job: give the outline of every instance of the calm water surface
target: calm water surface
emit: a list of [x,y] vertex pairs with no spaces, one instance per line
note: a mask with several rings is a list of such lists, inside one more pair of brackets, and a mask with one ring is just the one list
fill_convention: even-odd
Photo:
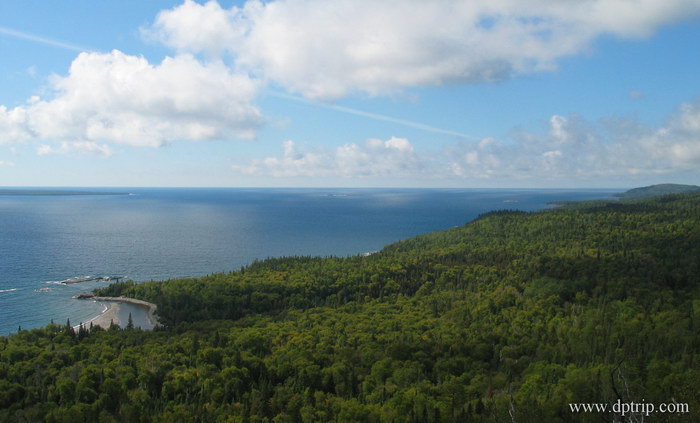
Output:
[[72,295],[109,284],[97,281],[70,285],[51,283],[78,276],[111,275],[125,276],[136,281],[157,280],[235,270],[257,259],[290,255],[350,255],[379,250],[386,244],[402,239],[463,224],[485,211],[500,209],[534,210],[544,208],[549,201],[609,198],[616,190],[565,190],[361,189],[122,189],[113,191],[128,191],[132,195],[60,196],[0,196],[0,335],[47,324],[52,319],[58,323],[86,321],[104,309],[99,303],[71,299]]

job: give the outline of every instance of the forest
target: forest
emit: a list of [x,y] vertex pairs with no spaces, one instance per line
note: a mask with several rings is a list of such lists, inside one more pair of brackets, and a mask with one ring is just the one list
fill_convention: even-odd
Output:
[[[347,257],[287,257],[259,261],[235,271],[198,278],[139,283],[129,281],[112,284],[96,293],[101,296],[127,296],[156,303],[163,327],[152,331],[116,327],[75,331],[67,325],[53,324],[0,338],[0,422],[429,422],[698,422],[700,416],[700,194],[674,194],[645,199],[584,202],[528,213],[506,209],[487,213],[462,226],[397,242],[372,255]],[[571,411],[570,403],[613,403],[618,402],[687,403],[689,413],[638,415]]]

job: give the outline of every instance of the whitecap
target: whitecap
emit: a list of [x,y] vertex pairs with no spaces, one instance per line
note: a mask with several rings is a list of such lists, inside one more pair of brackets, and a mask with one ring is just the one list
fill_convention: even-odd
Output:
[[33,292],[48,292],[52,291],[52,288],[47,287],[43,287],[43,288],[34,289]]

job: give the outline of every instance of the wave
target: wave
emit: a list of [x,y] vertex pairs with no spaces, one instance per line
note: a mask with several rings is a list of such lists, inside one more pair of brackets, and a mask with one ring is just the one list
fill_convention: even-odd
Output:
[[0,293],[13,292],[18,290],[20,288],[13,288],[9,289],[0,289]]

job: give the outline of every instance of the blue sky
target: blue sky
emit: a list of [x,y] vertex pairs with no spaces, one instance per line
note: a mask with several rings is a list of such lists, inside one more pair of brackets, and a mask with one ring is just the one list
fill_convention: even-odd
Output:
[[54,2],[13,0],[0,3],[0,184],[6,186],[135,186],[510,187],[628,187],[667,182],[700,184],[700,0],[582,0],[574,4],[541,0],[461,1],[368,0],[186,1]]

